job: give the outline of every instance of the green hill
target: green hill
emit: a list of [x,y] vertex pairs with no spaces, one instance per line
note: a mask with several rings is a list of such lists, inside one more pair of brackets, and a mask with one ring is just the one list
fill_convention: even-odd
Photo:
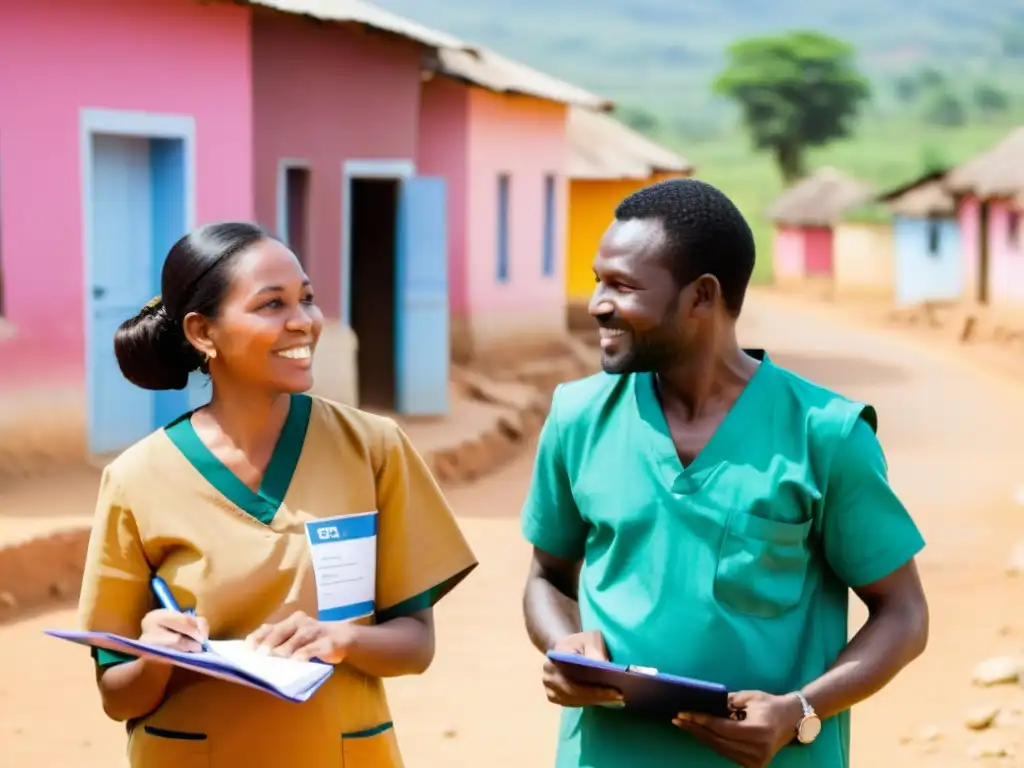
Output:
[[[882,189],[898,185],[935,164],[957,164],[991,145],[1016,124],[1024,123],[1024,82],[1018,74],[1024,62],[1024,0],[996,0],[977,4],[960,0],[726,0],[691,2],[680,0],[376,0],[384,7],[493,49],[618,101],[621,106],[647,111],[659,120],[652,133],[695,163],[698,176],[720,187],[736,201],[752,225],[758,244],[758,280],[770,280],[771,227],[762,214],[783,189],[781,179],[769,156],[752,151],[730,108],[712,96],[709,84],[723,65],[725,47],[739,38],[798,29],[821,31],[846,40],[857,48],[860,68],[874,81],[874,95],[850,138],[810,152],[809,168],[831,164]],[[894,87],[897,77],[916,74],[933,69],[964,108],[962,119],[957,125],[937,125],[934,119],[925,119],[923,103],[898,102]],[[985,115],[976,108],[977,84],[995,85],[1010,97],[1003,113]]]
[[1006,35],[1024,28],[1024,0],[994,0],[976,4],[959,0],[858,0],[719,0],[715,2],[686,2],[682,0],[395,0],[378,0],[380,5],[434,27],[441,28],[623,102],[647,108],[663,116],[681,118],[713,109],[708,84],[723,62],[724,47],[738,38],[799,28],[818,30],[844,38],[857,47],[863,68],[880,81],[923,65],[937,66],[961,79],[978,78],[1009,82],[1015,68],[1002,55]]

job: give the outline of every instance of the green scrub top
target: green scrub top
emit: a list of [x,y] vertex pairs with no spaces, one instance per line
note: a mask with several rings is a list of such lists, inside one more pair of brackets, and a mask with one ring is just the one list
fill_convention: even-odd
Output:
[[[848,641],[848,588],[871,584],[909,562],[925,545],[919,530],[888,483],[885,458],[875,434],[876,412],[774,365],[761,350],[747,352],[763,362],[705,448],[688,467],[681,464],[658,400],[653,374],[599,375],[559,386],[541,436],[531,488],[522,513],[523,535],[538,549],[563,558],[583,561],[578,591],[582,628],[602,631],[612,660],[725,684],[731,690],[753,689],[781,695],[800,689],[827,671]],[[650,721],[622,711],[595,707],[563,710],[557,757],[557,768],[625,768],[650,765],[695,768],[730,768],[734,765],[670,723]],[[826,721],[814,744],[786,746],[771,764],[777,768],[845,768],[849,763],[850,719],[847,712]]]

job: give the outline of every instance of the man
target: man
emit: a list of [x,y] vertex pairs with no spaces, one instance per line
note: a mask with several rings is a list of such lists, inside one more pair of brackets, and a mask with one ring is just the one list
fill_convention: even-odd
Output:
[[[589,309],[599,324],[604,373],[558,387],[540,440],[534,476],[522,518],[524,534],[535,548],[523,605],[529,633],[538,649],[572,652],[725,684],[744,719],[681,713],[674,723],[659,722],[598,705],[618,702],[618,692],[573,683],[547,662],[543,679],[549,700],[564,707],[557,759],[558,768],[778,766],[782,768],[843,768],[849,764],[850,707],[878,691],[926,647],[929,613],[913,557],[923,548],[922,536],[887,482],[885,458],[875,435],[876,412],[777,367],[762,351],[743,351],[737,343],[736,326],[755,260],[751,230],[732,202],[715,188],[696,180],[672,180],[642,189],[622,201],[593,261],[597,284]],[[871,615],[854,640],[847,642],[848,590],[853,589]]]

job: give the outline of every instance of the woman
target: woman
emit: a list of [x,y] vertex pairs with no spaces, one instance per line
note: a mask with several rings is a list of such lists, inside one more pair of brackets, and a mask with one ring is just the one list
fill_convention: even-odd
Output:
[[[198,650],[201,640],[246,638],[265,652],[338,664],[333,675],[309,701],[302,704],[149,660],[96,652],[97,680],[106,714],[128,724],[130,765],[136,768],[274,766],[305,768],[394,768],[402,765],[380,678],[424,672],[434,652],[432,605],[474,569],[476,561],[423,461],[394,421],[302,394],[312,386],[311,363],[323,323],[308,280],[294,254],[253,224],[225,223],[202,227],[180,240],[169,252],[162,274],[162,295],[121,326],[114,340],[118,362],[126,379],[148,390],[184,389],[193,370],[210,374],[213,395],[208,406],[187,414],[125,451],[104,471],[80,598],[80,620],[84,629],[110,632],[184,650]],[[183,613],[158,609],[148,586],[153,573],[168,582]],[[376,538],[375,547],[346,534],[358,529]],[[322,544],[334,544],[333,558],[310,556]]]

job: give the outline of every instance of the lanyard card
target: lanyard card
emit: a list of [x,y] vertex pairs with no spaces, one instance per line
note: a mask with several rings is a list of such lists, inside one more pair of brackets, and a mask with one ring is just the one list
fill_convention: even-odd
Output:
[[314,520],[305,523],[317,591],[318,617],[319,621],[340,621],[370,616],[374,611],[378,512],[372,512]]

